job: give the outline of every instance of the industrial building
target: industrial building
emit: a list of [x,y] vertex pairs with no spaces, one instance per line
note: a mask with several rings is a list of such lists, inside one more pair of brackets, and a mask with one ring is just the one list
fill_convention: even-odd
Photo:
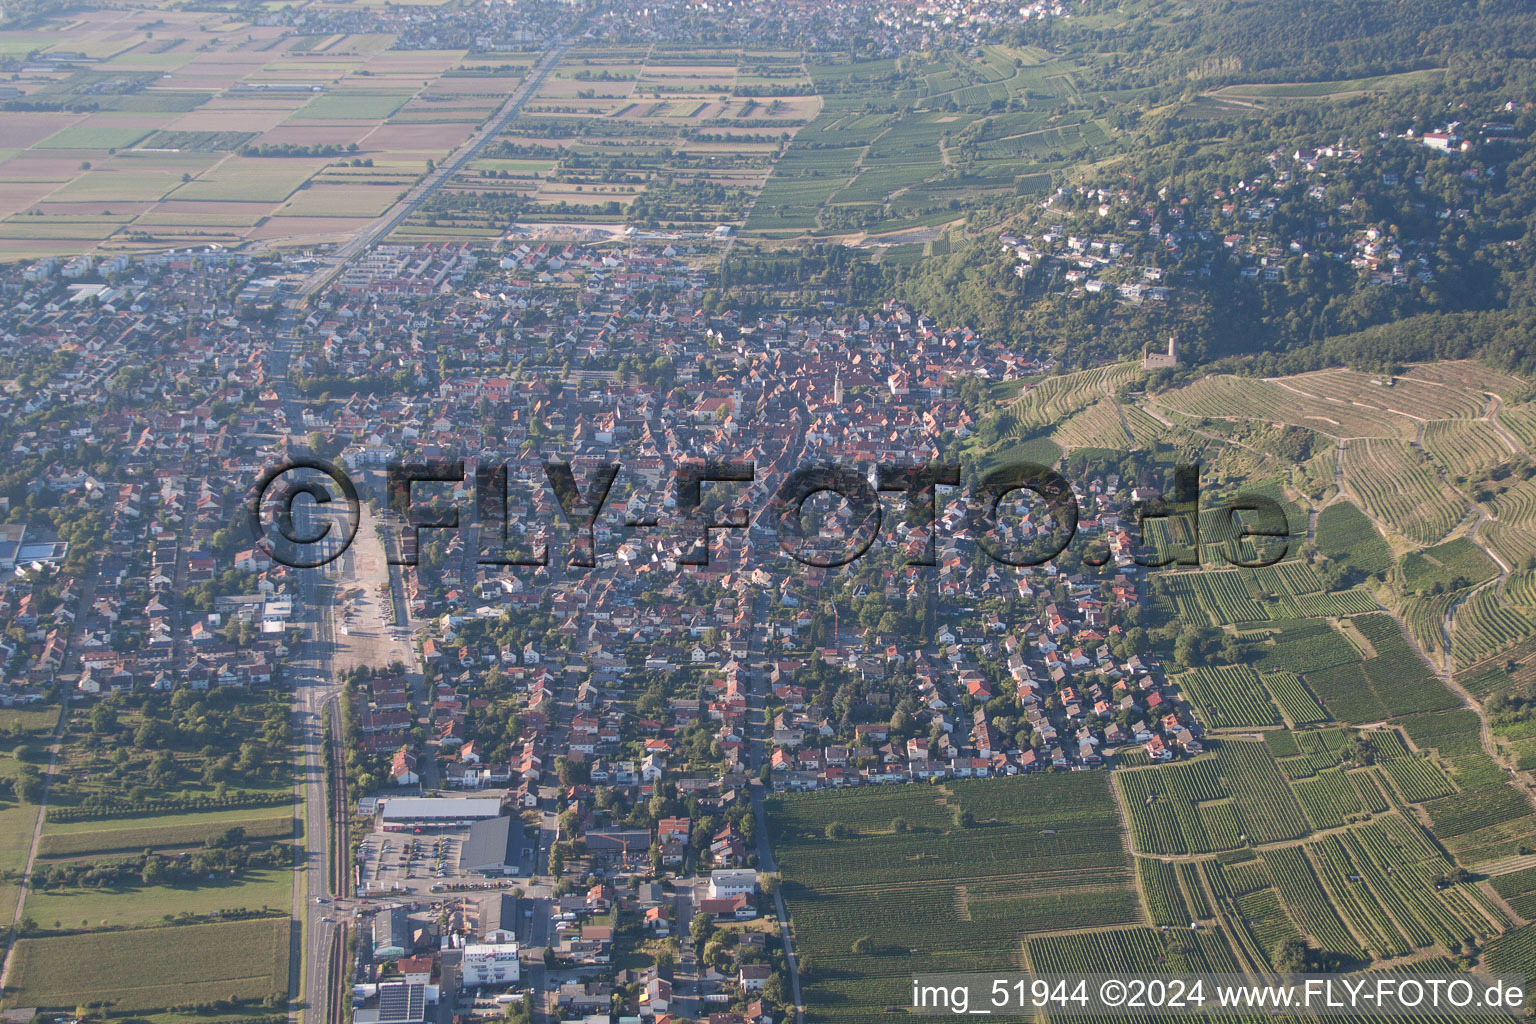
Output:
[[380,827],[385,831],[407,831],[420,829],[469,826],[478,821],[498,817],[501,812],[501,800],[497,798],[438,798],[398,797],[380,801],[379,817]]

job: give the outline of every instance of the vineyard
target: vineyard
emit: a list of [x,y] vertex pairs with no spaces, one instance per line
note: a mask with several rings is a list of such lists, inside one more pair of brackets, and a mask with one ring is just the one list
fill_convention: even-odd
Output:
[[1184,893],[1186,905],[1193,919],[1204,920],[1213,916],[1198,872],[1197,865],[1191,862],[1177,862],[1177,871]]
[[[1438,418],[1461,419],[1480,417],[1488,403],[1481,388],[1457,381],[1436,380],[1420,372],[1388,378],[1346,369],[1330,369],[1287,377],[1282,384],[1291,392],[1346,407],[1366,407],[1408,418],[1422,419],[1430,409]],[[1421,370],[1433,364],[1424,364],[1414,369]]]
[[1478,527],[1477,534],[1479,541],[1508,565],[1515,566],[1525,565],[1532,556],[1536,556],[1536,533],[1527,528],[1518,527],[1490,519],[1484,519]]
[[1191,915],[1184,902],[1173,865],[1165,861],[1138,857],[1137,866],[1139,879],[1149,918],[1154,925],[1176,927],[1183,927],[1189,924]]
[[1396,622],[1384,614],[1355,615],[1347,625],[1375,654],[1369,658],[1336,660],[1341,648],[1332,648],[1313,670],[1301,668],[1302,679],[1332,717],[1341,722],[1352,723],[1376,721],[1397,716],[1452,707],[1457,703],[1455,696],[1434,676],[1403,636]]
[[1408,418],[1380,410],[1311,396],[1286,383],[1242,377],[1208,376],[1160,398],[1160,405],[1176,412],[1203,419],[1250,420],[1302,427],[1336,438],[1378,437],[1387,438],[1409,438],[1415,434],[1415,425]]
[[1299,847],[1287,847],[1264,852],[1263,858],[1282,900],[1299,926],[1324,950],[1344,954],[1356,960],[1364,959],[1364,951],[1351,935],[1319,883],[1307,858]]
[[1356,506],[1346,501],[1340,501],[1325,507],[1317,517],[1316,543],[1320,553],[1330,559],[1344,562],[1368,574],[1384,573],[1391,566],[1391,554],[1387,545],[1367,516]]
[[[1290,561],[1253,569],[1166,573],[1157,579],[1182,619],[1199,624],[1215,623],[1225,625],[1295,620],[1303,618],[1359,614],[1380,610],[1375,598],[1364,588],[1324,593],[1321,580],[1306,562]],[[1212,547],[1212,531],[1202,527],[1202,547]]]
[[1077,413],[1095,404],[1121,386],[1138,378],[1142,372],[1135,362],[1124,362],[1064,375],[1047,377],[1027,389],[1006,407],[1004,414],[1011,417],[1019,430],[1053,427],[1064,422]]
[[1359,497],[1368,511],[1407,539],[1423,544],[1433,544],[1445,536],[1467,513],[1465,500],[1445,484],[1422,454],[1400,440],[1353,440],[1343,449],[1342,468],[1347,484]]
[[1502,406],[1496,416],[1499,423],[1527,449],[1536,448],[1536,403],[1527,403],[1517,406]]
[[1299,674],[1359,662],[1360,650],[1345,637],[1326,622],[1313,620],[1292,620],[1274,623],[1242,636],[1248,642],[1244,654],[1244,661],[1261,672],[1283,671]]
[[1507,783],[1460,792],[1427,802],[1423,806],[1430,816],[1432,831],[1443,843],[1479,830],[1530,815],[1531,808],[1519,791]]
[[[1097,927],[1136,923],[1142,915],[1106,773],[1087,772],[794,795],[776,795],[768,801],[769,824],[782,873],[782,888],[804,956],[820,966],[806,993],[809,1014],[816,1020],[861,1021],[877,1019],[882,1005],[903,1003],[913,973],[953,970],[960,964],[978,969],[1015,970],[1021,940],[1029,933],[1067,927]],[[879,955],[853,954],[853,942],[870,935]],[[971,827],[957,827],[957,812],[970,815]]]
[[1399,563],[1403,589],[1408,591],[1427,592],[1438,584],[1441,588],[1454,589],[1493,578],[1498,572],[1498,567],[1478,545],[1463,537],[1439,545],[1406,554]]
[[1131,928],[1064,935],[1031,936],[1027,943],[1028,959],[1035,974],[1074,974],[1118,972],[1169,973],[1204,972],[1232,972],[1240,969],[1220,936],[1209,933],[1164,934],[1150,928]]
[[1480,396],[1484,393],[1494,394],[1506,399],[1524,392],[1528,385],[1521,379],[1493,369],[1486,364],[1473,360],[1445,360],[1414,365],[1399,378],[1445,384]]
[[1284,671],[1261,673],[1259,678],[1291,726],[1309,725],[1328,720],[1328,715],[1295,673]]
[[1344,771],[1334,768],[1319,771],[1310,777],[1292,782],[1292,788],[1308,820],[1315,829],[1337,828],[1364,811],[1358,791]]
[[1309,831],[1304,815],[1265,745],[1261,742],[1232,740],[1222,741],[1212,756],[1171,764],[1113,773],[1131,817],[1132,838],[1137,852],[1156,854],[1204,853],[1300,837]]
[[1456,790],[1442,770],[1430,760],[1414,756],[1408,756],[1380,762],[1381,769],[1392,782],[1398,792],[1405,801],[1416,803],[1454,794]]
[[1528,532],[1536,528],[1536,479],[1517,480],[1493,499],[1493,511],[1500,523],[1510,527],[1520,527]]
[[1167,432],[1167,428],[1137,406],[1120,403],[1109,397],[1105,397],[1078,412],[1059,425],[1050,437],[1064,449],[1092,448],[1116,451],[1128,451],[1146,448]]
[[1251,669],[1237,666],[1203,666],[1172,678],[1199,708],[1207,725],[1216,728],[1279,726],[1280,717],[1256,674]]
[[1494,876],[1489,880],[1492,887],[1508,904],[1515,913],[1527,919],[1536,919],[1536,868],[1525,868],[1507,874]]

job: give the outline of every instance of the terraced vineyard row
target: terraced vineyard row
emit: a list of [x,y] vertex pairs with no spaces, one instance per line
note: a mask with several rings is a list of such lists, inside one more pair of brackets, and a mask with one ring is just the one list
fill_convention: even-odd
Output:
[[1176,927],[1186,927],[1190,921],[1190,914],[1183,901],[1173,865],[1166,861],[1147,858],[1137,858],[1138,873],[1149,918],[1154,925]]
[[1124,383],[1141,375],[1140,365],[1133,362],[1122,362],[1064,375],[1047,377],[1025,391],[1007,407],[1020,428],[1035,428],[1060,424],[1076,413],[1094,404]]
[[1424,544],[1433,544],[1446,535],[1466,514],[1465,500],[1442,481],[1423,455],[1402,441],[1366,439],[1352,441],[1344,448],[1342,466],[1347,484],[1358,495],[1368,511],[1410,540]]
[[1346,406],[1365,406],[1415,419],[1423,419],[1431,410],[1436,418],[1473,418],[1481,416],[1488,402],[1478,387],[1459,382],[1441,382],[1422,375],[1403,375],[1384,379],[1378,375],[1347,369],[1330,369],[1296,375],[1284,381],[1291,390]]
[[1264,852],[1263,857],[1282,899],[1300,926],[1326,949],[1359,958],[1365,953],[1352,937],[1319,884],[1308,860],[1299,847],[1287,847]]
[[1212,419],[1256,420],[1302,427],[1336,438],[1379,437],[1408,438],[1416,432],[1415,424],[1408,418],[1384,411],[1311,397],[1272,381],[1226,376],[1208,376],[1159,399],[1162,406],[1187,415]]
[[1526,614],[1511,605],[1508,594],[1496,586],[1486,586],[1476,592],[1457,607],[1452,619],[1451,632],[1452,653],[1458,665],[1472,664],[1527,638],[1536,630],[1536,623]]
[[1249,668],[1238,666],[1203,666],[1173,677],[1200,709],[1207,724],[1216,728],[1273,726],[1281,724],[1280,717],[1256,674]]
[[1418,380],[1444,383],[1468,393],[1480,395],[1485,392],[1507,399],[1526,391],[1527,385],[1525,381],[1473,359],[1433,361],[1415,365],[1400,376],[1399,380]]
[[1292,726],[1313,724],[1328,720],[1328,714],[1319,704],[1297,675],[1291,672],[1278,671],[1259,674],[1259,679]]
[[1518,406],[1503,406],[1496,415],[1499,422],[1529,450],[1536,450],[1536,404],[1526,403]]
[[1509,460],[1513,453],[1492,425],[1482,420],[1445,420],[1426,423],[1423,437],[1423,445],[1447,470],[1464,473],[1483,469]]
[[1516,526],[1485,518],[1479,526],[1477,536],[1482,543],[1504,560],[1505,564],[1515,566],[1526,564],[1527,560],[1536,554],[1536,532],[1529,528]]
[[1134,845],[1139,852],[1162,854],[1195,853],[1234,849],[1248,842],[1265,843],[1300,837],[1308,832],[1307,822],[1288,786],[1263,742],[1231,740],[1221,742],[1214,755],[1176,764],[1115,772],[1114,779],[1130,812]]

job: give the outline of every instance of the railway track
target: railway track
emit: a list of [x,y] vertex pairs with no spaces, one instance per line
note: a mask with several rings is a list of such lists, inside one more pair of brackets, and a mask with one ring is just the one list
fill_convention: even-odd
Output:
[[332,897],[348,897],[352,894],[348,800],[345,775],[345,750],[342,740],[339,701],[334,697],[328,702],[331,752],[327,765],[328,773],[330,840],[331,854],[330,858],[329,887]]
[[347,925],[339,924],[333,933],[328,961],[327,997],[326,1014],[323,1024],[345,1024],[347,1017],[347,994],[349,987],[346,982],[347,968]]

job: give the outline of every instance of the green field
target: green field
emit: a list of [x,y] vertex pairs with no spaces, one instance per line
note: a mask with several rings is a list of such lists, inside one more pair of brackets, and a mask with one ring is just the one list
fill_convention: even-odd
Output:
[[167,913],[206,916],[223,911],[239,910],[284,909],[290,905],[293,874],[287,870],[258,870],[248,872],[243,880],[214,882],[193,886],[161,886],[96,889],[35,890],[29,894],[25,912],[43,927],[51,929],[56,921],[61,928],[88,927],[95,928],[141,927],[160,923]]
[[152,133],[146,128],[117,124],[105,117],[93,117],[66,127],[35,145],[40,149],[82,149],[105,150],[111,148],[126,149]]
[[101,1004],[117,1012],[153,1010],[219,1000],[254,1002],[285,994],[289,980],[290,922],[286,917],[235,922],[18,939],[13,953],[12,976],[2,1005],[71,1009],[82,1003]]
[[0,872],[6,873],[7,879],[0,879],[0,917],[8,921],[13,914],[19,891],[14,882],[8,880],[12,873],[19,875],[25,867],[38,810],[35,805],[0,802]]
[[[174,816],[157,819],[110,819],[92,822],[76,822],[48,828],[41,840],[39,854],[44,857],[61,858],[103,853],[139,853],[146,849],[172,849],[199,845],[221,834],[234,825],[244,828],[248,839],[288,837],[294,832],[294,819],[291,813],[284,812],[267,817],[254,817],[255,809],[240,817],[238,812]],[[192,820],[160,825],[141,825],[144,821],[176,817]],[[78,825],[94,825],[98,827],[85,831],[62,831]]]
[[413,96],[412,92],[347,90],[338,92],[330,92],[317,96],[294,114],[296,120],[385,120]]

